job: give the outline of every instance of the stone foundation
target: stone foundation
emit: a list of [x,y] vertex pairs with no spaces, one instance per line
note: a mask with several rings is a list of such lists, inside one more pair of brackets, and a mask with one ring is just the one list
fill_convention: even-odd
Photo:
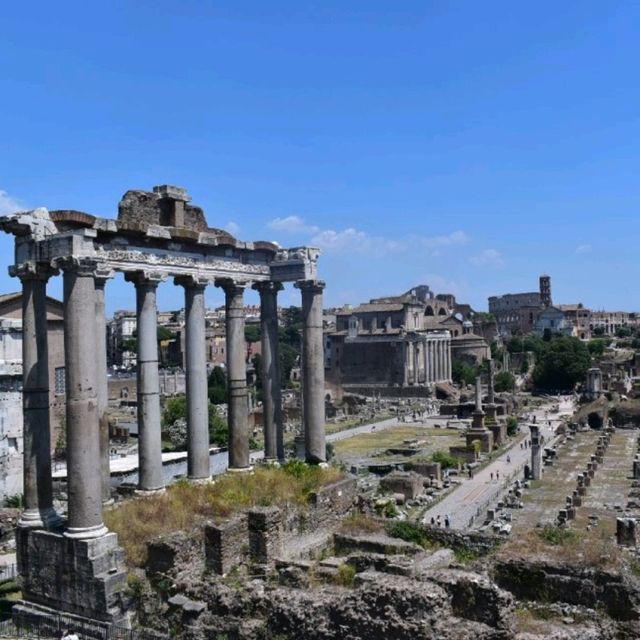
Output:
[[123,551],[118,545],[116,533],[112,533],[96,538],[83,540],[66,537],[59,533],[18,528],[17,533],[19,570],[22,580],[22,594],[24,599],[16,610],[16,615],[42,615],[43,611],[52,610],[56,613],[72,614],[77,616],[120,626],[128,626],[127,604],[123,594],[126,585],[126,573],[123,560]]
[[486,428],[492,433],[494,446],[498,447],[506,442],[507,436],[506,424],[502,423],[491,423],[493,424],[488,424]]
[[466,433],[466,442],[468,447],[471,446],[474,441],[480,442],[480,451],[484,453],[490,453],[493,449],[493,433],[487,429],[477,430],[473,428]]

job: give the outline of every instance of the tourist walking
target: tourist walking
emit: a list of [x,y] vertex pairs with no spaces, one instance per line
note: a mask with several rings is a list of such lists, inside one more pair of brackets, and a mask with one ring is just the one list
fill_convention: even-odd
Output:
[[445,524],[445,528],[450,528],[450,518],[448,514],[446,514],[445,517],[444,522]]

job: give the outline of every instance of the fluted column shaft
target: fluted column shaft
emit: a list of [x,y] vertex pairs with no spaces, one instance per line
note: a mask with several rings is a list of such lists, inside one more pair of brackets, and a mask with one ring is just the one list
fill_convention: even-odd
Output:
[[324,360],[322,302],[322,292],[325,286],[324,282],[314,280],[298,281],[295,286],[301,290],[303,325],[302,348],[302,364],[305,438],[306,460],[312,463],[321,463],[326,461],[325,423],[324,382]]
[[205,304],[204,295],[206,283],[197,281],[192,278],[176,278],[176,283],[185,287],[186,369],[187,423],[188,475],[189,479],[204,479],[210,477],[208,406],[205,336]]
[[143,491],[154,491],[163,489],[164,483],[162,467],[161,421],[159,390],[156,293],[158,284],[164,279],[158,274],[138,272],[126,274],[126,279],[134,283],[136,291],[137,339],[137,398],[139,471],[138,478],[138,490]]
[[102,521],[102,476],[97,470],[101,469],[95,356],[96,342],[94,263],[69,259],[61,265],[64,271],[64,307],[67,432],[68,525],[64,535],[77,538],[91,538],[103,535],[108,532]]
[[261,352],[263,407],[263,417],[265,448],[265,459],[284,460],[284,444],[281,402],[281,388],[278,335],[277,294],[283,288],[280,283],[272,282],[257,283],[254,287],[259,291],[261,304]]
[[250,469],[249,439],[248,428],[248,411],[245,356],[246,352],[245,332],[245,321],[243,303],[244,286],[229,280],[222,280],[215,283],[224,289],[225,293],[228,398],[229,454],[229,469],[237,471]]
[[51,270],[22,269],[18,271],[12,271],[12,275],[19,275],[22,283],[22,334],[23,388],[23,448],[24,464],[23,471],[25,508],[18,524],[24,527],[53,527],[61,522],[53,507],[51,468],[51,441],[50,424],[48,346],[46,304],[46,283]]
[[110,458],[109,453],[109,426],[106,412],[108,405],[107,360],[106,337],[105,292],[106,281],[111,275],[102,275],[98,274],[94,280],[95,286],[96,350],[97,388],[98,414],[99,423],[102,488],[102,502],[108,502],[111,498]]

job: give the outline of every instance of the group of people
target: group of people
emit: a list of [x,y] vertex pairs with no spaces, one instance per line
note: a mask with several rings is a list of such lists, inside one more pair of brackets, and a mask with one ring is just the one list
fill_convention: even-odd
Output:
[[[441,527],[442,525],[442,519],[439,514],[434,518],[432,515],[430,522],[432,526],[436,526]],[[444,518],[444,525],[446,529],[450,528],[451,522],[450,517],[447,513]]]

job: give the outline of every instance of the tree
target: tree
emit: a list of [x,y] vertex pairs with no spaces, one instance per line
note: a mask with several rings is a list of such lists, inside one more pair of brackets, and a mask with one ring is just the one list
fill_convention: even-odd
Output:
[[593,334],[596,336],[600,337],[605,335],[605,328],[602,326],[598,326],[593,330]]
[[454,359],[452,363],[452,377],[454,381],[459,384],[474,384],[476,377],[476,369],[464,361]]
[[251,343],[256,343],[260,341],[261,337],[261,331],[259,326],[254,324],[245,325],[245,338],[246,342]]
[[[187,405],[186,396],[182,395],[167,400],[163,414],[162,420],[163,434],[168,434],[176,421],[187,420]],[[208,405],[208,420],[209,442],[225,447],[228,443],[228,427],[226,422],[218,415],[216,407],[209,402]]]
[[208,396],[211,403],[215,405],[223,404],[227,402],[227,383],[225,371],[222,367],[216,366],[209,375],[208,386]]
[[570,390],[579,382],[583,380],[591,363],[591,358],[587,346],[577,338],[565,336],[554,336],[546,345],[545,349],[538,358],[533,374],[533,380],[537,387],[549,390]]
[[631,337],[633,333],[631,327],[625,326],[621,326],[617,328],[615,333],[616,337],[620,338],[624,338]]
[[509,372],[503,371],[497,374],[496,374],[494,382],[495,391],[500,392],[508,391],[512,391],[515,387],[515,378],[513,374]]

